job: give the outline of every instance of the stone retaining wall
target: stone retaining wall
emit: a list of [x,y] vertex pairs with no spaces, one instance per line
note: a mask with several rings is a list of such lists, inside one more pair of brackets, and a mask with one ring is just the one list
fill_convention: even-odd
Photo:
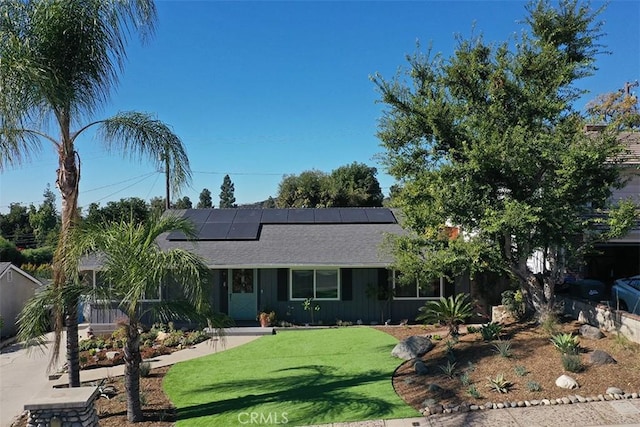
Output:
[[617,331],[633,342],[640,343],[640,316],[635,315],[622,311],[613,309],[607,305],[584,300],[579,300],[566,297],[558,297],[558,301],[563,303],[564,309],[564,313],[572,316],[582,322],[598,327],[607,331]]
[[80,387],[78,388],[64,388],[48,390],[34,399],[33,403],[25,404],[24,409],[29,411],[29,416],[27,424],[28,427],[92,427],[99,426],[99,418],[93,403],[98,394],[98,387]]

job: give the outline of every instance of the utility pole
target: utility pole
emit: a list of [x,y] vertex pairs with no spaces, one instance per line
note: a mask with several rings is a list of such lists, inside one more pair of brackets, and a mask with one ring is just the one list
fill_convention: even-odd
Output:
[[164,156],[165,164],[165,179],[166,197],[165,210],[169,210],[171,206],[170,201],[170,184],[169,159],[167,154],[165,152]]

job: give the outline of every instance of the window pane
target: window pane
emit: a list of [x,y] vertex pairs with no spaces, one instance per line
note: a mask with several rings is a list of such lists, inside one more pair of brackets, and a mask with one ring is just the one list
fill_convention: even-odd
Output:
[[232,293],[253,293],[253,269],[234,269],[232,272]]
[[337,270],[316,270],[316,298],[321,299],[338,299],[338,275]]
[[398,280],[396,280],[395,289],[395,297],[408,297],[415,298],[417,295],[417,287],[416,283],[402,283]]
[[428,284],[420,286],[419,291],[419,297],[440,297],[440,280],[438,279],[433,281]]
[[292,270],[292,298],[313,298],[313,270]]

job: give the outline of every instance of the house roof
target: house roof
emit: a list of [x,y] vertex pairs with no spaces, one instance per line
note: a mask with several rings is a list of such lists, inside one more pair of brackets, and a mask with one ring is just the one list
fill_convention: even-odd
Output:
[[29,280],[39,285],[42,285],[42,282],[32,276],[23,270],[17,267],[10,262],[0,262],[0,278],[2,277],[10,270],[14,271],[23,276]]
[[[213,231],[217,227],[224,228],[226,223],[209,222],[210,234],[200,234],[198,241],[189,241],[169,232],[157,240],[161,249],[180,248],[187,249],[203,257],[211,267],[216,266],[288,267],[295,266],[358,266],[379,267],[389,265],[394,259],[384,243],[387,235],[404,233],[392,210],[384,208],[326,208],[321,209],[234,209],[212,209],[172,211],[185,218],[201,218],[207,213],[216,215],[218,219],[235,211],[244,217],[271,218],[286,214],[287,221],[259,220],[256,238],[234,238],[228,234],[223,237]],[[207,222],[198,222],[201,226]],[[314,221],[309,220],[313,215]]]
[[627,151],[623,154],[622,158],[624,164],[631,165],[640,165],[640,132],[620,132],[618,139],[622,142],[627,146]]

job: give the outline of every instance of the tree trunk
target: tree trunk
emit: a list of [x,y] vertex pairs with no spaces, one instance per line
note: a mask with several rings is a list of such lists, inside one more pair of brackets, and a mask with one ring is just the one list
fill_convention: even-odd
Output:
[[66,341],[66,354],[68,365],[68,371],[69,387],[80,387],[80,376],[79,353],[78,323],[77,318],[77,304],[69,307],[66,314],[66,324],[67,328]]
[[[60,290],[70,282],[64,264],[66,261],[66,255],[70,233],[77,221],[78,214],[77,207],[80,174],[75,152],[73,148],[73,143],[69,142],[68,135],[63,135],[63,144],[60,148],[59,155],[59,166],[56,184],[62,196],[61,223],[61,230],[57,249],[54,257],[53,270],[53,287]],[[79,360],[78,333],[78,318],[76,313],[78,301],[65,301],[65,308],[57,308],[64,311],[65,322],[67,329],[67,357],[70,387],[80,387],[79,373],[80,371]]]
[[127,341],[125,347],[125,353],[124,357],[125,363],[125,387],[127,395],[127,418],[129,422],[139,422],[143,421],[143,416],[140,398],[140,364],[141,360],[140,345],[140,337],[138,329],[137,322],[130,318],[130,322],[127,326]]

